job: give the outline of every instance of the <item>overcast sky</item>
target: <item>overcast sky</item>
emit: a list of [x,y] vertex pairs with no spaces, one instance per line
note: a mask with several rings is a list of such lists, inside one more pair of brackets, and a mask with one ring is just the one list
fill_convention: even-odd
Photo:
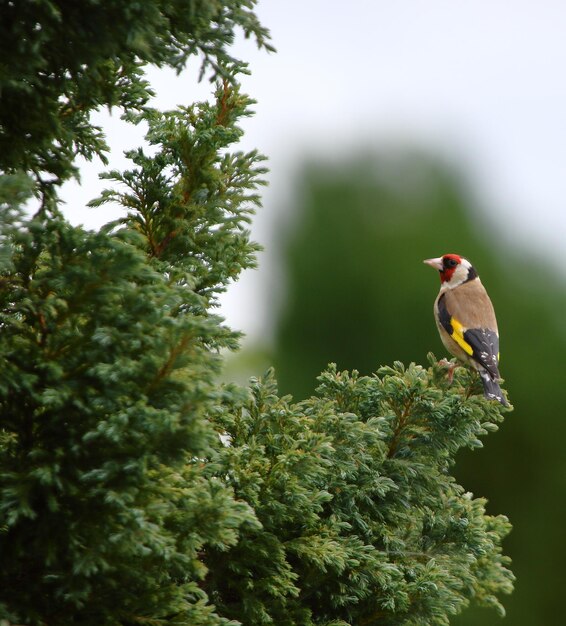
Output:
[[[566,261],[564,238],[566,224],[566,3],[562,0],[418,0],[259,0],[257,11],[262,22],[271,32],[277,54],[259,51],[249,42],[239,41],[233,54],[249,62],[252,76],[244,79],[244,90],[257,100],[256,116],[246,121],[243,149],[257,148],[269,157],[270,187],[264,192],[264,207],[254,225],[255,238],[268,244],[273,214],[293,192],[294,174],[306,151],[311,156],[339,155],[360,145],[378,147],[395,142],[427,148],[461,164],[479,199],[507,239],[516,238],[521,244],[530,241],[538,251],[559,250],[562,262]],[[262,254],[260,272],[248,272],[223,300],[222,311],[231,326],[261,337],[266,316],[250,314],[266,302],[268,257]],[[110,211],[81,208],[105,186],[97,180],[100,162],[84,166],[81,187],[69,183],[64,194],[71,221],[95,228],[114,216]],[[178,77],[169,71],[149,73],[158,95],[155,105],[166,109],[209,96],[209,84],[195,84],[196,72],[190,70]],[[112,148],[111,167],[123,167],[122,150],[139,145],[139,132],[104,114],[97,118],[107,129]]]

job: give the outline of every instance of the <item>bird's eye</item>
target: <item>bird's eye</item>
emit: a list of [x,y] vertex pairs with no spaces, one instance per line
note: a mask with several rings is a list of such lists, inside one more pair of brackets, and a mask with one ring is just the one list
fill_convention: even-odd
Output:
[[458,263],[455,259],[451,258],[446,258],[443,260],[443,264],[445,268],[453,268],[457,266],[459,264]]

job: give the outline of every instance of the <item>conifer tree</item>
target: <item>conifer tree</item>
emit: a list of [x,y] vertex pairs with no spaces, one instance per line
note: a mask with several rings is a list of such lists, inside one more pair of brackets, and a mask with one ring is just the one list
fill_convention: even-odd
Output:
[[[497,595],[511,591],[512,578],[500,545],[510,526],[505,518],[485,515],[484,502],[464,492],[449,475],[455,452],[463,446],[473,446],[501,420],[501,408],[476,395],[472,375],[461,371],[450,388],[438,365],[383,368],[372,378],[329,370],[321,375],[317,396],[299,403],[278,396],[273,374],[245,389],[217,383],[221,350],[237,348],[237,337],[214,312],[217,295],[247,267],[253,267],[255,247],[246,230],[265,171],[261,154],[233,149],[242,134],[237,122],[250,113],[251,100],[240,92],[237,74],[245,68],[227,52],[237,27],[267,48],[267,32],[256,20],[253,0],[85,3],[76,8],[45,0],[33,4],[6,2],[1,41],[5,61],[0,112],[2,243],[0,259],[0,556],[0,620],[1,624],[64,625],[172,624],[198,626],[280,624],[445,624],[472,599],[502,610]],[[111,201],[123,206],[124,217],[94,233],[71,225],[61,213],[56,192],[61,183],[76,174],[75,156],[104,156],[104,137],[90,122],[89,114],[100,106],[121,106],[126,121],[147,123],[151,156],[142,148],[130,152],[131,169],[104,174],[110,186],[91,206]],[[180,69],[195,53],[216,86],[213,99],[165,113],[151,108],[143,68],[148,62]],[[21,207],[32,194],[41,201],[37,214],[26,218]]]
[[251,504],[262,526],[242,529],[240,541],[229,551],[229,558],[214,549],[206,552],[210,572],[205,588],[224,614],[245,624],[317,625],[448,624],[450,616],[458,613],[472,598],[505,614],[497,595],[511,592],[513,577],[508,569],[509,559],[501,554],[501,541],[511,529],[506,517],[485,515],[485,500],[475,498],[455,482],[449,471],[459,448],[482,446],[479,437],[497,429],[502,416],[498,405],[484,400],[473,372],[459,370],[454,385],[448,384],[444,367],[430,354],[430,367],[395,365],[381,368],[373,377],[361,377],[355,372],[338,372],[334,365],[322,374],[314,397],[296,404],[288,397],[279,398],[272,373],[254,383],[236,402],[229,396],[216,419],[230,436],[230,445],[222,449],[220,469],[238,496]]

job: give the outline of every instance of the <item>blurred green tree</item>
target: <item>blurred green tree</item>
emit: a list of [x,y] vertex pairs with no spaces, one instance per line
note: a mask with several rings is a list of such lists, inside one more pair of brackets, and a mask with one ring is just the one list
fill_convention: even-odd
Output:
[[419,359],[438,344],[430,342],[431,312],[437,286],[424,266],[420,267],[421,259],[457,249],[463,253],[471,248],[473,239],[467,224],[465,200],[453,175],[439,164],[416,154],[377,160],[370,155],[362,155],[352,162],[333,167],[311,165],[298,183],[299,206],[289,220],[295,222],[282,252],[288,270],[285,280],[288,287],[276,332],[275,364],[281,389],[301,397],[311,392],[314,376],[330,361],[336,361],[339,367],[354,368],[367,373],[383,363]]
[[[558,268],[531,252],[509,246],[509,230],[502,241],[495,219],[480,211],[468,192],[462,175],[440,161],[420,152],[401,152],[378,155],[361,154],[358,158],[332,165],[307,164],[297,184],[296,209],[286,213],[288,235],[281,245],[286,289],[276,329],[274,361],[282,391],[301,397],[311,392],[311,377],[330,361],[368,373],[393,359],[422,362],[429,350],[445,355],[432,318],[432,304],[438,288],[438,279],[421,264],[422,259],[448,252],[459,252],[473,261],[495,304],[500,324],[502,357],[501,368],[515,412],[485,450],[461,453],[455,473],[468,489],[489,496],[489,510],[507,512],[516,525],[507,543],[518,579],[517,591],[507,603],[509,622],[514,625],[561,624],[561,572],[565,551],[562,539],[566,507],[555,499],[562,492],[566,460],[560,449],[566,430],[562,407],[566,401],[561,360],[566,347],[566,339],[560,319],[566,307],[566,283]],[[499,623],[492,614],[470,611],[454,622],[462,625]]]

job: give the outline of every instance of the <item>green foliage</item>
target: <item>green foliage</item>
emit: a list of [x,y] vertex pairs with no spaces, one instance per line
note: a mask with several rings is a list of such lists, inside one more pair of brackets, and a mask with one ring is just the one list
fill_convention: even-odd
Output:
[[[213,351],[234,341],[213,317],[185,310],[191,299],[149,267],[146,256],[119,238],[85,232],[57,219],[48,223],[32,222],[16,243],[12,271],[4,279],[0,304],[3,339],[0,345],[4,374],[0,386],[0,405],[4,443],[0,452],[0,502],[2,570],[0,609],[25,620],[64,623],[69,613],[84,623],[118,623],[148,614],[155,617],[188,610],[191,596],[199,597],[193,581],[204,573],[196,555],[204,542],[224,546],[236,541],[235,529],[253,517],[245,504],[236,503],[220,481],[205,480],[203,461],[215,439],[204,418],[213,398],[212,381],[219,362]],[[193,294],[195,308],[200,298]]]
[[91,202],[92,207],[114,201],[129,209],[128,215],[109,227],[127,225],[142,234],[143,248],[147,254],[176,275],[181,273],[197,292],[213,295],[246,268],[255,266],[254,254],[259,247],[249,241],[249,233],[242,229],[261,200],[255,189],[264,183],[261,177],[267,171],[261,164],[264,158],[255,151],[245,154],[241,152],[227,152],[227,148],[239,140],[243,131],[236,125],[241,117],[250,115],[251,100],[226,81],[217,86],[215,103],[204,102],[163,114],[153,109],[133,118],[135,122],[146,121],[149,125],[147,140],[152,145],[159,146],[158,152],[150,157],[141,149],[127,153],[137,169],[124,172],[112,171],[102,176],[126,187],[127,191],[106,190],[99,199]]
[[[246,267],[253,266],[255,248],[246,230],[264,171],[261,155],[228,150],[241,136],[238,119],[249,114],[250,99],[240,94],[236,79],[243,66],[227,53],[238,26],[265,48],[267,34],[252,12],[254,2],[90,2],[75,8],[52,2],[6,3],[0,37],[3,56],[0,114],[0,207],[2,211],[0,301],[2,379],[0,386],[0,620],[30,624],[94,624],[173,623],[210,626],[228,623],[214,611],[199,583],[207,573],[201,557],[205,545],[224,550],[237,541],[240,526],[258,526],[249,504],[234,499],[231,488],[207,469],[218,439],[208,417],[217,401],[216,379],[220,365],[219,350],[235,348],[238,338],[211,312],[217,294]],[[75,172],[75,156],[104,156],[104,136],[89,122],[89,114],[101,105],[121,107],[127,121],[149,123],[148,142],[160,147],[154,159],[132,151],[137,170],[107,176],[126,183],[132,195],[110,192],[102,200],[120,201],[129,214],[96,234],[69,225],[59,213],[56,188]],[[151,91],[143,78],[143,65],[149,62],[181,69],[193,54],[201,54],[202,70],[221,77],[216,100],[165,114],[145,107]],[[22,205],[33,193],[42,200],[42,210],[31,220],[23,218]],[[144,204],[145,193],[156,198]]]
[[227,51],[239,27],[246,37],[254,37],[259,45],[270,49],[268,32],[259,23],[253,11],[255,0],[224,0],[220,1],[198,0],[85,1],[78,4],[48,0],[21,3],[8,0],[0,0],[2,19],[0,24],[0,170],[11,173],[21,169],[33,174],[41,192],[50,200],[56,185],[78,172],[73,164],[77,153],[89,159],[96,155],[103,158],[107,148],[101,129],[90,124],[89,115],[99,107],[120,107],[127,112],[143,109],[152,92],[143,74],[143,66],[149,63],[181,70],[193,55],[201,56],[202,72],[211,68],[213,77],[219,74],[230,78],[234,77],[234,66],[242,66]]
[[226,475],[237,496],[252,505],[262,527],[242,530],[240,541],[226,554],[209,550],[205,560],[211,570],[204,586],[222,613],[245,624],[415,624],[448,624],[448,618],[461,610],[471,599],[504,612],[495,595],[511,592],[513,577],[507,567],[509,560],[501,555],[501,541],[511,528],[505,517],[485,515],[485,501],[465,492],[449,473],[458,449],[482,445],[478,438],[496,429],[502,418],[499,405],[472,394],[476,381],[472,374],[461,367],[452,386],[447,384],[446,370],[431,357],[431,367],[394,365],[380,369],[375,376],[363,377],[331,368],[321,375],[315,397],[295,405],[288,397],[279,399],[272,374],[252,384],[250,393],[235,403],[231,395],[216,420],[223,425],[231,441],[219,456],[221,475]]

